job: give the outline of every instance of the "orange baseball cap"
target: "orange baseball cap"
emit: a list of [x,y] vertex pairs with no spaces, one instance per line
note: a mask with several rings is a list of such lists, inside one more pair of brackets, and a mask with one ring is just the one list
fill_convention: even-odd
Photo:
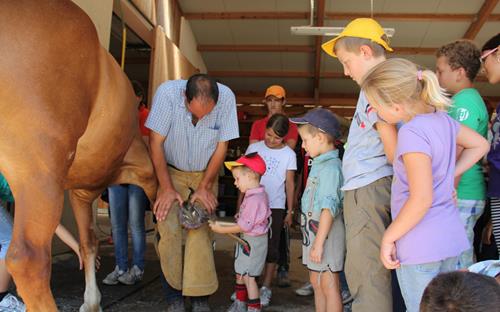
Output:
[[230,170],[231,170],[235,167],[240,166],[245,166],[249,168],[260,175],[264,175],[266,171],[266,164],[265,162],[260,155],[256,152],[255,152],[243,156],[238,159],[235,161],[228,161],[224,162],[225,166]]
[[265,98],[272,95],[278,98],[284,98],[286,97],[286,93],[284,88],[281,86],[277,85],[273,85],[269,87],[268,87],[265,94]]

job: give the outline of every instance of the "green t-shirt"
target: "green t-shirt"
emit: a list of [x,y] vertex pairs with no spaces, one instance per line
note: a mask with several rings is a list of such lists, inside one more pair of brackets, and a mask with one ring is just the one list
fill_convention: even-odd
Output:
[[[486,138],[488,127],[488,113],[484,102],[477,90],[473,88],[465,88],[452,97],[453,105],[449,111],[449,115],[463,125],[467,126]],[[462,175],[457,191],[458,199],[475,200],[483,200],[487,197],[485,194],[486,190],[484,178],[480,163],[478,162]]]
[[[10,202],[14,202],[14,199],[8,183],[7,181],[1,173],[0,174],[0,199],[4,201]],[[1,206],[0,208],[1,210]]]

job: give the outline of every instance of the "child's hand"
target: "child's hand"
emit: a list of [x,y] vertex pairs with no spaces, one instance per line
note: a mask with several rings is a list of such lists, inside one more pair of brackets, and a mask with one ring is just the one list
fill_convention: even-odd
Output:
[[284,227],[291,227],[292,223],[292,215],[291,213],[287,213],[287,214],[284,220]]
[[320,263],[322,259],[323,250],[323,246],[322,245],[318,246],[317,244],[313,244],[312,248],[311,249],[309,257],[312,262],[316,263]]
[[397,259],[395,242],[386,242],[383,238],[381,245],[380,254],[380,258],[385,268],[390,269],[395,269],[400,267],[400,264],[398,259]]
[[220,233],[221,233],[222,227],[223,226],[220,226],[217,222],[213,222],[209,221],[209,226],[213,232]]

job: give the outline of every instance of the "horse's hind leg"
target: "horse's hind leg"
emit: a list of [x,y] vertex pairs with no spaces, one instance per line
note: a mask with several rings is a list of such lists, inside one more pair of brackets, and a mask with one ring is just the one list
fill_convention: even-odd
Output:
[[51,261],[51,244],[53,235],[60,219],[63,205],[63,188],[55,182],[55,178],[32,171],[28,176],[18,172],[18,179],[13,179],[9,181],[14,192],[16,204],[13,238],[6,259],[7,266],[14,279],[19,293],[25,302],[28,311],[58,311],[50,289]]
[[80,250],[84,265],[86,286],[84,296],[84,303],[80,308],[80,312],[96,312],[101,311],[100,304],[101,298],[101,294],[97,286],[95,271],[95,266],[98,244],[92,225],[93,221],[93,216],[91,206],[92,201],[101,193],[98,191],[72,190],[70,193],[70,200],[77,223],[80,240]]

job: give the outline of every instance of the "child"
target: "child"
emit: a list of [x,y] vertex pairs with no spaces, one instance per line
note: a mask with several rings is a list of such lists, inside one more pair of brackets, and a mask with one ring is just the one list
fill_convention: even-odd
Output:
[[313,160],[312,167],[307,180],[307,184],[302,196],[301,205],[301,226],[303,233],[303,247],[302,260],[304,265],[309,269],[310,281],[314,289],[316,312],[323,312],[342,311],[343,307],[340,292],[339,272],[343,269],[345,246],[345,231],[341,209],[342,201],[342,194],[340,190],[343,181],[339,156],[334,144],[335,140],[339,135],[339,123],[333,114],[325,109],[314,109],[301,118],[291,118],[292,122],[299,124],[299,131],[303,147]]
[[[359,98],[350,128],[342,164],[344,200],[344,216],[346,224],[346,244],[347,250],[345,272],[350,291],[354,299],[352,306],[353,312],[376,311],[392,311],[393,306],[392,297],[391,274],[378,259],[381,238],[390,221],[390,192],[393,171],[391,164],[393,158],[397,135],[396,128],[379,119],[362,91]],[[338,58],[344,69],[344,73],[360,84],[364,75],[372,68],[385,60],[385,51],[392,51],[383,29],[375,20],[368,18],[358,18],[349,23],[340,35],[322,45],[323,50],[330,55]]]
[[[453,104],[448,113],[454,119],[467,126],[486,138],[488,129],[489,116],[484,102],[479,93],[473,86],[473,82],[481,66],[480,61],[480,50],[469,40],[458,40],[440,47],[437,52],[436,71],[440,86],[453,95],[452,100]],[[481,165],[479,162],[454,181],[457,188],[457,205],[470,242],[469,248],[459,258],[459,268],[465,268],[473,264],[474,226],[483,212],[485,207],[486,187]],[[457,155],[462,151],[458,150]]]
[[420,312],[459,312],[463,311],[486,312],[498,311],[500,304],[500,287],[493,278],[476,273],[455,271],[447,273],[441,274],[434,278],[425,290],[420,307]]
[[235,251],[235,271],[237,275],[236,284],[236,299],[228,311],[233,312],[247,311],[247,298],[248,300],[248,311],[254,312],[261,311],[261,305],[259,295],[259,289],[255,279],[260,275],[264,267],[268,244],[267,232],[268,230],[268,219],[271,214],[269,207],[267,195],[263,186],[260,185],[261,176],[266,172],[266,165],[263,159],[257,153],[253,153],[241,157],[234,162],[225,162],[226,167],[231,170],[234,177],[236,186],[245,196],[241,205],[237,219],[237,223],[230,226],[222,226],[217,223],[210,223],[210,226],[213,231],[219,233],[242,233],[241,238],[249,244],[249,248],[245,249],[243,245],[238,244]]
[[[403,126],[399,129],[396,152],[394,159],[394,181],[392,186],[391,211],[393,221],[384,234],[381,244],[380,257],[386,269],[395,269],[408,312],[418,311],[421,296],[426,286],[438,273],[455,270],[458,263],[458,256],[469,247],[468,239],[453,198],[454,178],[461,175],[482,157],[488,150],[488,142],[479,134],[467,127],[461,125],[445,113],[451,103],[439,86],[436,75],[428,70],[419,70],[415,64],[403,59],[390,59],[376,66],[366,75],[362,84],[362,88],[373,107],[381,118],[392,124],[404,122]],[[456,158],[456,145],[463,147],[462,153]]]
[[267,121],[264,140],[250,145],[245,153],[258,152],[265,161],[267,168],[261,182],[264,187],[269,198],[269,203],[272,214],[272,223],[269,235],[268,250],[266,265],[261,291],[261,302],[263,306],[269,306],[272,294],[271,284],[277,265],[279,258],[279,248],[284,220],[293,213],[294,185],[294,173],[296,169],[296,156],[293,150],[285,144],[284,139],[289,129],[289,119],[285,116],[281,114],[275,114]]

